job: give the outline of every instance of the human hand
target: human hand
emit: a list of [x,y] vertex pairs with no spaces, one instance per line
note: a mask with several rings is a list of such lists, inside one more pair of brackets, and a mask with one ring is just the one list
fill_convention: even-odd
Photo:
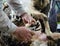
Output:
[[22,15],[22,19],[24,23],[24,24],[29,23],[30,24],[34,24],[35,23],[35,19],[31,16],[27,14],[26,13],[23,17]]
[[17,39],[18,40],[22,41],[27,42],[31,40],[32,36],[34,33],[30,30],[25,27],[18,27],[14,33],[13,32],[14,37],[15,35]]

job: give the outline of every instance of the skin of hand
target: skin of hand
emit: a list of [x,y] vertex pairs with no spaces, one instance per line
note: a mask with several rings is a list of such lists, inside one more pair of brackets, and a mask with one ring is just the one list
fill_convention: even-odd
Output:
[[31,41],[31,39],[34,34],[34,32],[33,32],[27,28],[22,26],[23,27],[17,27],[16,31],[12,34],[16,37],[16,39],[20,41],[25,42]]
[[29,23],[30,24],[34,24],[36,22],[34,18],[30,15],[26,14],[25,13],[22,17],[22,19],[24,23],[24,24]]

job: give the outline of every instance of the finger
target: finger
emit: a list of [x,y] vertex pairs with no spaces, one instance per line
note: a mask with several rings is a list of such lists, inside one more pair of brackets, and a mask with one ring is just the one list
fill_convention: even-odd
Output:
[[19,36],[18,40],[19,38],[19,41],[24,41],[26,39],[19,34],[18,38]]
[[25,38],[24,42],[27,43],[29,40],[30,42],[31,36],[31,35],[27,33],[25,36]]
[[35,34],[33,31],[28,30],[27,34],[28,38],[27,36],[28,41],[31,41],[32,36]]
[[33,35],[29,34],[25,37],[27,37],[27,41],[31,41],[32,36]]
[[32,22],[36,22],[35,18],[34,20],[33,18]]
[[25,34],[21,35],[23,34],[19,32],[18,34],[19,40],[24,41],[27,39]]
[[30,27],[31,24],[27,23],[26,25],[25,23],[25,27]]
[[25,24],[29,22],[25,19],[23,19],[23,23]]
[[14,35],[17,36],[15,38],[19,41],[23,41],[21,36],[18,34]]
[[34,24],[36,21],[37,20],[33,19],[30,21],[30,24]]
[[24,37],[25,38],[25,42],[28,42],[32,37],[32,35],[30,34],[31,33],[26,30]]
[[31,23],[31,19],[29,19],[27,20],[30,25]]

